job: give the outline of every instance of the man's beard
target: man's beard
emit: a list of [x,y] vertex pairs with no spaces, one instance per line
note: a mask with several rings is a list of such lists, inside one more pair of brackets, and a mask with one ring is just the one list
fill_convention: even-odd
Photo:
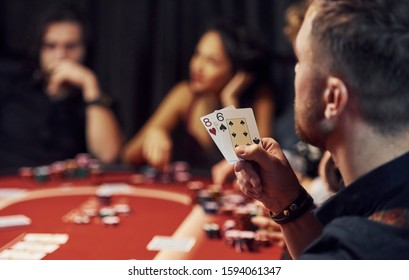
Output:
[[325,149],[325,140],[328,133],[332,130],[329,124],[325,121],[324,116],[324,109],[321,103],[317,100],[313,100],[302,108],[295,108],[295,125],[296,133],[301,141],[305,142],[323,149]]

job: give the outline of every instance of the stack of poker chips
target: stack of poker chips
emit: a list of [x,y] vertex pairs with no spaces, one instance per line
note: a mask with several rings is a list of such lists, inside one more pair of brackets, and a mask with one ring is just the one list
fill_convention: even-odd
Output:
[[98,213],[98,215],[103,224],[107,226],[115,226],[120,223],[120,219],[119,215],[128,215],[132,212],[129,206],[124,200],[113,203],[113,194],[112,190],[106,187],[102,187],[97,190],[96,194],[99,202],[100,207]]
[[91,179],[92,182],[97,184],[101,182],[100,181],[102,174],[102,170],[101,165],[99,161],[95,159],[91,159],[89,162],[88,167],[89,175]]
[[50,180],[73,179],[79,178],[83,178],[88,177],[89,173],[94,174],[97,172],[100,173],[100,165],[98,160],[92,159],[90,155],[86,154],[79,154],[73,159],[69,159],[62,161],[56,161],[49,165],[45,165],[34,167],[21,167],[19,170],[19,175],[24,178],[32,178],[38,182],[45,182]]
[[33,170],[33,174],[35,181],[40,182],[45,182],[49,180],[50,178],[50,168],[47,166],[38,166],[40,167],[35,167]]
[[87,154],[83,154],[85,153],[81,154],[78,154],[75,158],[75,159],[77,166],[77,177],[84,178],[88,176],[88,172],[91,161],[91,157]]
[[220,228],[218,224],[214,223],[207,223],[203,225],[203,229],[207,237],[207,238],[212,239],[221,239],[222,237],[220,230]]
[[157,182],[164,184],[172,183],[173,182],[180,183],[184,183],[190,181],[191,179],[190,167],[188,163],[183,161],[178,161],[173,163],[172,163],[167,171],[160,171],[150,166],[144,166],[141,170],[143,177],[142,181],[138,176],[136,179],[136,183],[146,183],[151,184]]
[[255,237],[256,241],[260,246],[265,247],[269,247],[273,244],[272,243],[268,235],[269,235],[269,231],[268,230],[260,229],[255,232],[256,236]]
[[196,204],[199,203],[198,197],[198,193],[205,188],[205,186],[204,182],[200,181],[192,181],[187,183],[187,188],[188,188],[191,199],[192,204]]
[[144,179],[144,183],[152,184],[153,183],[157,181],[159,176],[159,172],[158,170],[154,168],[149,166],[146,166],[141,169]]
[[21,177],[25,179],[31,179],[33,176],[33,168],[31,167],[22,167],[20,168],[19,168],[18,172]]
[[65,173],[66,168],[65,166],[65,162],[61,161],[57,161],[53,163],[50,166],[52,178],[58,180],[63,178]]
[[104,206],[100,208],[98,212],[98,215],[102,223],[107,226],[116,226],[119,224],[120,220],[120,218],[118,217],[114,207],[108,206]]
[[206,214],[217,214],[219,209],[219,205],[218,202],[214,201],[206,201],[202,203],[203,210],[204,210]]
[[236,208],[233,212],[233,217],[236,222],[236,227],[241,230],[248,230],[253,231],[257,229],[253,223],[252,224],[251,219],[255,214],[252,210],[254,209],[251,207],[249,207],[246,205],[243,206],[237,207]]
[[76,176],[77,164],[75,160],[73,159],[68,159],[66,160],[65,161],[65,177],[71,179],[75,178]]
[[191,179],[190,167],[188,163],[183,161],[176,161],[178,162],[174,162],[171,167],[171,173],[174,181],[182,183],[187,182]]
[[96,194],[101,205],[102,205],[106,206],[111,204],[112,197],[112,193],[109,189],[105,188],[99,188],[96,192]]
[[219,186],[211,185],[206,189],[201,189],[197,193],[197,200],[203,207],[204,211],[208,214],[213,214],[217,213],[231,217],[223,223],[221,232],[218,225],[210,224],[205,224],[203,228],[204,232],[209,239],[223,238],[227,246],[231,247],[238,252],[252,252],[256,251],[261,247],[270,246],[268,237],[260,234],[256,225],[251,222],[253,216],[263,214],[263,210],[259,204],[253,202],[241,194],[227,191],[223,192]]
[[238,252],[246,252],[244,251],[252,252],[257,251],[257,244],[255,240],[256,235],[255,232],[251,231],[245,231],[233,229],[227,231],[224,236],[225,242],[228,246],[233,248]]

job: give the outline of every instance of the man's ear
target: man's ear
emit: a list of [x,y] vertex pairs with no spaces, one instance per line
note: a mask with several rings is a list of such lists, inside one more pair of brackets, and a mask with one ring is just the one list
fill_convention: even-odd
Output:
[[334,77],[328,77],[326,83],[326,88],[324,94],[325,111],[324,114],[326,119],[333,119],[339,117],[344,110],[348,101],[349,95],[348,89],[345,84],[341,79]]

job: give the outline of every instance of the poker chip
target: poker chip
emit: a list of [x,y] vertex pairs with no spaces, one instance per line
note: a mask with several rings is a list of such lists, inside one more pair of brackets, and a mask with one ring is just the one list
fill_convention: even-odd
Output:
[[221,237],[220,228],[218,224],[213,223],[209,224],[207,223],[203,225],[203,229],[207,237],[207,238],[212,239],[221,239]]
[[122,203],[114,205],[114,209],[116,213],[121,214],[129,214],[131,211],[129,205],[124,203]]
[[236,226],[236,222],[233,220],[230,219],[225,221],[222,228],[224,233],[235,228]]
[[270,247],[272,244],[270,240],[268,235],[269,233],[268,231],[263,229],[264,230],[257,230],[255,233],[255,239],[257,243],[261,246],[266,247]]
[[89,224],[90,222],[90,218],[88,216],[84,215],[77,215],[72,218],[72,221],[76,224]]
[[59,179],[63,177],[66,170],[65,162],[63,161],[55,161],[57,162],[53,162],[50,166],[51,173],[54,178]]
[[68,159],[64,161],[65,163],[65,177],[70,178],[75,178],[76,174],[77,166],[78,168],[76,161],[73,159]]
[[197,191],[197,199],[199,204],[203,205],[204,203],[212,200],[212,197],[208,190],[204,189]]
[[187,183],[187,187],[189,191],[192,203],[193,204],[199,203],[198,198],[198,192],[203,189],[204,189],[205,185],[203,182],[199,181],[191,181]]
[[50,170],[48,166],[38,166],[40,167],[35,167],[33,170],[34,179],[38,182],[44,182],[49,180],[50,174]]
[[255,226],[254,225],[251,221],[252,216],[249,210],[249,209],[244,206],[240,207],[236,207],[236,208],[233,213],[233,217],[237,224],[237,228],[241,230],[255,230]]
[[190,167],[189,163],[184,161],[177,161],[172,164],[172,170],[174,173],[183,172],[188,172],[190,168]]
[[108,205],[111,203],[112,197],[112,191],[107,188],[99,188],[96,192],[96,194],[100,203],[100,204],[104,205]]
[[81,154],[76,155],[75,160],[77,164],[78,167],[83,168],[88,168],[89,164],[90,164],[91,160],[92,159],[90,155],[85,153],[81,153]]
[[82,209],[83,214],[89,217],[92,217],[96,216],[98,211],[94,208],[86,208]]
[[205,213],[210,214],[216,214],[218,212],[219,206],[217,202],[213,201],[207,201],[202,204]]
[[236,205],[232,203],[224,203],[220,208],[220,214],[222,214],[228,216],[232,216],[234,211],[236,207]]
[[200,181],[191,181],[187,183],[187,188],[190,190],[199,190],[204,189],[205,185],[204,182]]
[[134,174],[129,177],[129,183],[131,184],[138,185],[143,183],[144,181],[144,176],[141,174]]
[[91,159],[88,166],[89,174],[91,176],[91,180],[95,183],[98,183],[102,174],[102,170],[101,165],[99,161],[95,159]]
[[173,177],[175,182],[177,182],[181,183],[188,182],[191,178],[192,177],[190,173],[188,172],[178,172],[173,175]]
[[116,216],[107,216],[102,218],[102,222],[106,225],[118,225],[120,221],[120,218]]
[[222,185],[218,184],[211,184],[213,185],[209,185],[207,189],[210,194],[212,198],[212,200],[219,200],[221,196],[222,190]]
[[240,232],[239,233],[239,237],[238,244],[236,243],[235,249],[240,252],[247,251],[251,252],[256,250],[255,236],[255,232],[251,231],[242,231]]
[[19,175],[23,178],[31,178],[33,175],[33,168],[29,167],[20,167],[18,171]]
[[171,164],[171,170],[170,174],[174,181],[180,183],[184,183],[190,181],[192,176],[191,175],[190,170],[189,172],[190,167],[189,163],[184,161],[177,161]]
[[98,211],[100,217],[116,216],[114,215],[116,215],[115,209],[111,207],[104,207],[100,209],[99,212]]
[[233,230],[226,231],[224,234],[225,243],[229,246],[232,247],[234,247],[236,242],[239,238],[240,234],[240,232],[241,231],[232,229]]
[[220,197],[220,199],[221,203],[226,204],[228,203],[236,205],[243,204],[245,201],[246,200],[244,196],[239,194],[233,193],[231,194],[226,194]]

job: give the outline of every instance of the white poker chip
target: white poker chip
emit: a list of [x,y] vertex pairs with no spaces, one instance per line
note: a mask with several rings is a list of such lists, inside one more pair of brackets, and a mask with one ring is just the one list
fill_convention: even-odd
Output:
[[89,224],[90,222],[90,218],[87,216],[83,215],[79,215],[74,217],[73,218],[73,222],[76,224]]
[[83,214],[89,217],[92,217],[97,215],[97,209],[93,208],[86,208],[82,209]]
[[110,207],[104,207],[99,210],[99,215],[103,217],[108,216],[115,216],[116,212],[114,208]]
[[116,216],[107,216],[102,218],[102,222],[107,225],[115,225],[119,224],[120,220],[120,218]]
[[245,197],[243,195],[239,194],[228,194],[221,197],[221,202],[224,203],[230,203],[238,205],[239,204],[243,203],[245,201]]
[[118,204],[114,205],[114,209],[116,213],[121,214],[126,214],[130,213],[130,208],[128,204],[120,203],[122,204]]

